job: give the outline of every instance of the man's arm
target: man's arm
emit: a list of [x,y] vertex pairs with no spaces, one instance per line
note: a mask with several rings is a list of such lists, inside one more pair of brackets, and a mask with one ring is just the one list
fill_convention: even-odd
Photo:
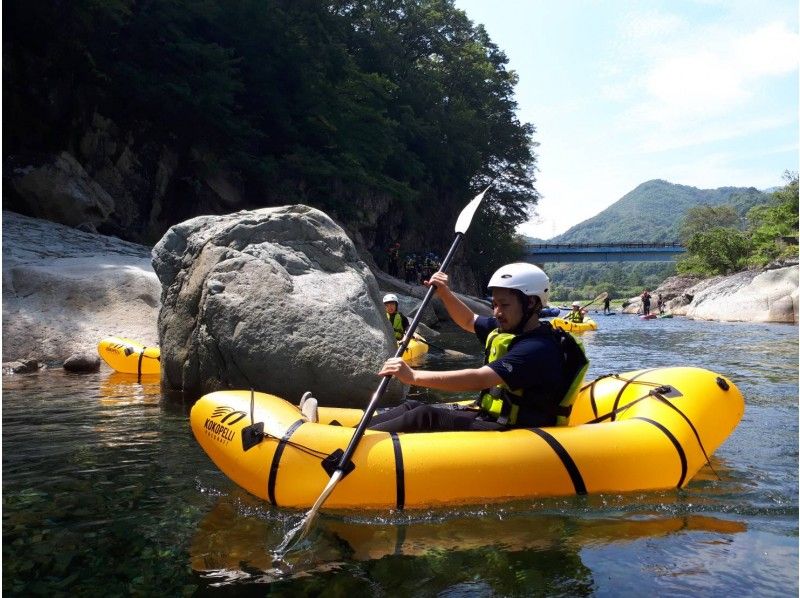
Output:
[[426,286],[435,286],[437,296],[442,300],[449,315],[458,326],[468,332],[475,332],[474,325],[476,314],[453,293],[449,288],[449,279],[446,273],[440,272],[436,272],[431,276],[430,280],[425,282]]
[[405,384],[419,386],[441,390],[457,392],[462,391],[477,391],[494,386],[503,382],[499,375],[493,370],[487,366],[460,370],[442,371],[416,370],[411,368],[400,358],[389,358],[378,375],[391,375]]

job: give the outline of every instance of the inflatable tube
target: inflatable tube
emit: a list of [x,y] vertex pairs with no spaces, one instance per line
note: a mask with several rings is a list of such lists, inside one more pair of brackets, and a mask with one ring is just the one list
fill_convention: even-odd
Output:
[[668,319],[673,318],[673,314],[659,314],[658,317],[660,319]]
[[645,320],[649,320],[658,318],[657,317],[657,315],[653,313],[649,313],[651,314],[643,315],[639,315],[640,319]]
[[[429,347],[427,343],[423,342],[425,339],[419,336],[420,341],[416,338],[412,338],[402,356],[403,360],[409,362],[414,361],[428,353]],[[400,344],[398,340],[398,348]]]
[[[396,509],[512,500],[532,497],[681,488],[686,485],[737,425],[744,411],[744,397],[730,380],[702,368],[679,367],[643,370],[602,377],[580,389],[568,426],[509,430],[396,434],[367,430],[353,454],[354,469],[341,480],[326,501],[326,508]],[[276,506],[306,508],[313,504],[328,481],[321,459],[347,446],[363,411],[357,409],[319,408],[319,423],[308,423],[295,405],[272,395],[247,391],[220,391],[201,397],[192,408],[190,418],[193,435],[218,468],[239,486]],[[251,427],[251,400],[254,421],[258,426]],[[263,424],[263,433],[251,434]]]
[[[141,375],[160,375],[160,349],[156,347],[148,347],[129,339],[118,337],[108,337],[99,341],[97,349],[99,355],[105,363],[117,372],[121,373]],[[427,353],[429,348],[422,337],[418,337],[422,340],[412,338],[406,350],[402,356],[405,361],[414,361]]]
[[100,357],[114,370],[121,373],[144,375],[160,375],[160,349],[156,347],[148,347],[129,339],[118,337],[109,337],[101,340],[98,344],[97,350]]
[[557,317],[560,313],[560,309],[557,307],[545,307],[540,310],[539,315],[540,318],[551,317]]
[[584,321],[579,323],[573,322],[560,318],[555,318],[551,321],[552,325],[568,332],[574,333],[597,330],[598,326],[596,322],[588,317],[584,317]]

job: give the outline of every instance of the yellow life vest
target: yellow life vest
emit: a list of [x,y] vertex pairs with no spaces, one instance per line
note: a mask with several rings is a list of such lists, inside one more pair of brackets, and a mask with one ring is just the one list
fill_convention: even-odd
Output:
[[565,319],[571,322],[580,323],[584,321],[584,314],[579,310],[577,311],[570,311],[567,315],[566,313]]
[[[504,382],[482,392],[478,402],[481,410],[491,415],[497,419],[498,423],[512,425],[516,423],[519,411],[519,401],[524,393],[522,389],[512,390]],[[510,333],[503,333],[497,328],[490,332],[486,341],[486,363],[490,363],[502,357],[506,354],[517,335]]]
[[402,323],[402,319],[399,312],[396,311],[392,316],[386,311],[386,315],[390,322],[394,330],[394,334],[397,340],[401,340],[404,335],[404,331]]
[[[562,399],[558,405],[556,413],[556,425],[567,425],[572,406],[576,399],[585,374],[588,369],[589,362],[584,353],[582,344],[569,333],[551,326],[546,322],[542,322],[540,326],[547,326],[561,350],[564,361],[565,375],[568,381]],[[510,389],[504,382],[490,389],[483,390],[477,402],[481,410],[495,417],[498,423],[513,426],[518,418],[521,400],[524,394],[524,389]],[[500,332],[499,328],[491,331],[486,340],[486,363],[490,363],[504,356],[518,337],[516,334]]]

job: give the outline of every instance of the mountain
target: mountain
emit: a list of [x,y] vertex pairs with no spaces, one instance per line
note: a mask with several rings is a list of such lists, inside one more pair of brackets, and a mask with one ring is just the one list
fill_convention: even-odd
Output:
[[600,213],[572,227],[564,233],[553,238],[549,242],[568,243],[638,242],[670,242],[678,240],[678,231],[683,217],[690,208],[703,205],[732,204],[742,218],[753,205],[767,201],[768,195],[752,187],[723,187],[715,189],[700,189],[656,179],[641,184]]
[[[641,184],[602,212],[572,227],[566,232],[547,241],[554,243],[570,243],[646,242],[677,242],[679,228],[685,214],[690,208],[703,205],[731,204],[743,219],[749,209],[755,205],[769,200],[769,195],[754,188],[724,187],[716,189],[703,189],[670,183],[663,180],[652,180]],[[645,288],[656,288],[661,281],[675,273],[675,262],[633,262],[629,263],[553,263],[544,265],[552,283],[551,297],[554,301],[581,300],[607,290],[614,298],[636,296]],[[528,238],[528,242],[538,242]]]
[[542,244],[550,242],[547,240],[535,237],[532,237],[524,235],[520,235],[523,241],[527,244]]

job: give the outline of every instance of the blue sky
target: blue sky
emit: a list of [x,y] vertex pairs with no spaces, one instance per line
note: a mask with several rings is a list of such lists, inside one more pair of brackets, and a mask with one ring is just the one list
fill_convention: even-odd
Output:
[[519,229],[524,234],[547,239],[600,212],[643,182],[657,178],[700,188],[739,186],[765,188],[782,185],[784,170],[798,171],[798,65],[800,49],[797,0],[674,0],[670,1],[572,0],[454,0],[473,22],[483,24],[494,42],[505,52],[520,81],[516,88],[519,120],[535,124],[538,159],[537,189],[543,196],[531,221]]

